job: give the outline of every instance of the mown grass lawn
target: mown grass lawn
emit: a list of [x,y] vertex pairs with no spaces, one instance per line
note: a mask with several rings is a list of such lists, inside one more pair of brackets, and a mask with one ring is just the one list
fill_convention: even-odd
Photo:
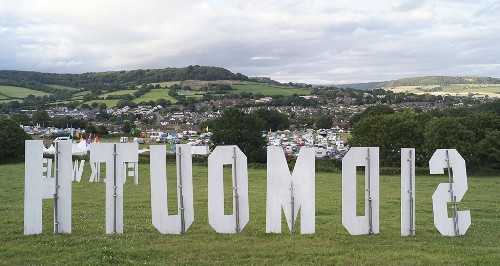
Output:
[[[128,180],[124,188],[124,235],[105,235],[104,197],[105,183],[88,183],[90,168],[87,164],[81,183],[73,183],[73,233],[69,235],[53,235],[53,200],[44,200],[44,231],[41,235],[24,236],[23,229],[24,164],[0,165],[0,265],[50,264],[69,265],[79,264],[90,265],[103,264],[124,265],[147,264],[286,264],[291,265],[314,264],[328,265],[337,264],[363,264],[402,265],[409,264],[432,265],[471,265],[498,264],[500,260],[500,211],[499,203],[500,177],[469,177],[469,189],[459,206],[460,210],[471,209],[472,224],[464,237],[445,237],[440,235],[433,225],[431,196],[439,183],[447,181],[447,176],[416,176],[416,234],[414,238],[400,236],[400,176],[380,176],[380,235],[350,236],[341,224],[341,173],[316,173],[316,233],[312,235],[290,234],[283,223],[283,234],[265,234],[266,169],[249,169],[250,221],[240,234],[229,235],[216,233],[208,224],[207,205],[207,166],[197,166],[193,167],[195,218],[194,222],[185,235],[162,235],[152,226],[150,196],[149,165],[140,165],[138,187]],[[168,177],[174,177],[174,164],[168,164]],[[172,204],[176,198],[172,192],[168,198]],[[169,188],[175,188],[173,181],[169,178]],[[176,208],[170,205],[170,210]]]

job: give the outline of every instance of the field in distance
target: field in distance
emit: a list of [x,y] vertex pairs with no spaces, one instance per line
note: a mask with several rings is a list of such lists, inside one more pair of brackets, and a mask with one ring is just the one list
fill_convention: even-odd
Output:
[[386,87],[384,89],[393,91],[397,93],[404,92],[419,94],[443,95],[460,96],[466,96],[483,97],[487,95],[489,97],[495,97],[500,98],[500,84],[453,84],[449,85],[435,85],[413,86],[399,86],[390,88]]

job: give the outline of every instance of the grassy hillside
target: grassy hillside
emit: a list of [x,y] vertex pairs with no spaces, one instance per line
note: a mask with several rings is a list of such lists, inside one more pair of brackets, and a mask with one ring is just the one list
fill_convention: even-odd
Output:
[[[124,235],[105,235],[105,183],[89,183],[90,167],[86,165],[81,183],[73,183],[73,233],[69,235],[53,235],[53,200],[43,200],[43,234],[24,237],[23,232],[24,164],[0,165],[0,242],[1,265],[55,264],[62,265],[81,263],[91,265],[184,264],[275,265],[279,264],[296,265],[314,264],[323,265],[406,265],[410,264],[431,265],[474,265],[497,264],[500,260],[500,221],[498,217],[498,192],[500,188],[500,179],[496,177],[469,177],[469,189],[459,206],[459,210],[471,210],[472,224],[464,237],[445,237],[440,235],[433,225],[432,202],[431,197],[438,184],[448,180],[447,175],[429,176],[416,176],[416,237],[400,237],[400,176],[382,176],[380,180],[380,235],[350,236],[341,223],[341,176],[337,173],[316,173],[316,233],[312,235],[291,235],[283,221],[282,234],[265,234],[266,169],[249,169],[250,220],[241,233],[234,235],[216,233],[208,223],[207,202],[207,167],[197,166],[193,168],[195,221],[185,235],[162,235],[152,225],[151,218],[149,165],[139,164],[139,186],[128,180],[124,186]],[[175,177],[175,165],[167,164],[170,214],[176,214],[174,190],[176,186],[171,177]],[[228,195],[231,191],[230,183],[225,182],[226,201],[229,209],[231,205]],[[231,177],[229,167],[223,178]],[[357,192],[362,193],[360,186]]]
[[0,84],[0,95],[3,99],[12,100],[21,100],[27,97],[27,96],[31,94],[35,96],[41,96],[50,95],[49,93],[32,90],[27,88],[12,86],[1,86]]
[[250,82],[246,82],[243,84],[236,84],[231,86],[238,92],[251,92],[255,94],[260,93],[264,95],[279,95],[290,96],[294,94],[304,95],[308,95],[310,93],[310,89],[290,87],[284,86],[279,86],[262,83]]

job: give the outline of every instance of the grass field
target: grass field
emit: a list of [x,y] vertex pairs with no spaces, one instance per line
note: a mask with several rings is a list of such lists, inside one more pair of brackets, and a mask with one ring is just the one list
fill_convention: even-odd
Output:
[[51,95],[48,93],[42,92],[20,87],[10,86],[4,86],[0,85],[0,95],[3,95],[4,98],[10,98],[13,100],[21,100],[25,98],[29,95],[31,94],[35,96],[40,96]]
[[[23,236],[24,165],[20,164],[0,165],[0,265],[55,264],[62,265],[75,264],[94,265],[98,264],[115,265],[158,264],[238,264],[276,264],[299,265],[309,264],[332,265],[338,264],[359,265],[371,264],[392,265],[418,264],[423,265],[473,265],[496,264],[500,261],[500,225],[498,199],[500,184],[500,177],[469,177],[469,189],[458,209],[471,211],[472,225],[464,237],[444,237],[434,228],[431,197],[438,184],[447,181],[447,176],[416,176],[416,237],[400,237],[400,176],[380,176],[380,235],[350,236],[341,224],[341,175],[337,173],[316,173],[316,233],[312,235],[290,235],[283,224],[283,234],[265,234],[266,173],[265,169],[249,169],[250,221],[240,234],[230,235],[217,233],[208,225],[207,204],[207,167],[197,166],[193,167],[195,220],[185,235],[161,235],[151,224],[149,165],[140,165],[138,187],[128,180],[124,187],[124,235],[105,235],[105,185],[101,183],[89,183],[90,166],[86,165],[81,183],[73,183],[73,235],[53,235],[53,200],[45,200],[43,206],[44,220],[43,233],[39,235]],[[169,189],[173,189],[174,165],[168,163]],[[174,203],[175,194],[169,193],[168,201]],[[226,194],[230,192],[229,183],[226,183]],[[173,214],[174,205],[170,205],[169,213]]]
[[105,98],[110,95],[125,95],[127,94],[134,95],[132,94],[138,90],[118,90],[120,91],[116,91],[102,94],[98,97]]
[[170,81],[168,82],[162,82],[156,83],[152,83],[150,84],[155,85],[159,84],[162,88],[167,87],[169,87],[175,84],[179,84],[183,81]]
[[245,84],[237,84],[231,85],[238,93],[245,91],[245,92],[260,93],[264,95],[279,95],[290,96],[294,94],[305,95],[310,95],[310,89],[300,88],[296,88],[281,86],[276,86],[267,84],[251,82],[245,82]]
[[47,85],[47,86],[58,89],[64,90],[75,91],[79,90],[78,88],[65,86],[60,85],[48,84]]
[[138,103],[139,103],[143,101],[151,101],[151,100],[155,101],[161,98],[163,98],[167,100],[169,100],[173,103],[175,103],[178,101],[167,94],[168,91],[165,89],[152,89],[151,91],[145,94],[138,98],[133,99],[133,102]]
[[[476,96],[483,96],[487,95],[490,97],[500,97],[500,84],[452,84],[450,85],[443,85],[441,86],[437,85],[415,86],[400,86],[391,88],[392,91],[400,93],[401,92],[408,92],[417,94],[421,94],[428,93],[434,95],[441,95],[448,94],[454,96],[467,96],[471,93]],[[435,90],[440,86],[441,90]]]

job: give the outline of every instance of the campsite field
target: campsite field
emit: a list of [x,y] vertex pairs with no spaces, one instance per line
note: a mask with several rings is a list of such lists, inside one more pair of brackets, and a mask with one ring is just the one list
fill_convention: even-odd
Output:
[[[209,225],[207,211],[207,166],[197,166],[193,167],[195,220],[185,235],[162,235],[152,226],[151,219],[149,164],[140,164],[138,187],[128,180],[124,186],[124,235],[105,235],[105,187],[104,183],[89,183],[90,166],[86,164],[81,183],[73,183],[73,233],[69,235],[53,235],[53,200],[43,200],[43,233],[39,235],[23,236],[24,164],[0,165],[0,265],[52,264],[65,265],[78,264],[90,265],[103,264],[122,265],[151,264],[258,264],[287,264],[296,265],[309,264],[332,265],[338,264],[427,265],[473,265],[496,264],[500,261],[500,225],[498,199],[500,188],[500,177],[469,177],[469,189],[459,206],[459,210],[471,210],[472,224],[464,237],[444,237],[434,228],[431,197],[438,184],[447,181],[447,175],[431,176],[416,176],[416,234],[414,238],[400,236],[400,176],[380,176],[380,235],[350,236],[341,224],[341,173],[316,173],[316,233],[311,235],[290,234],[283,219],[282,234],[265,234],[266,169],[249,169],[250,221],[240,234],[217,234]],[[171,177],[175,176],[174,164],[167,164],[169,190],[176,188]],[[169,193],[169,213],[174,214],[175,193]],[[230,193],[229,182],[226,182],[226,196]]]

